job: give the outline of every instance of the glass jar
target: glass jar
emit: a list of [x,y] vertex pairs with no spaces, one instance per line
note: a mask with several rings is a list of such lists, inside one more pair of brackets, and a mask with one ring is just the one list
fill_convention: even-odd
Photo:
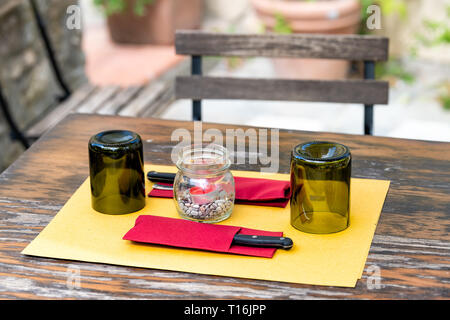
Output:
[[178,169],[174,182],[174,198],[177,210],[182,218],[195,221],[213,223],[225,220],[230,216],[234,207],[235,193],[235,188],[234,179],[229,169],[231,162],[229,158],[227,149],[219,145],[213,144],[206,145],[194,145],[183,148],[179,153],[176,165]]
[[309,233],[327,234],[341,231],[349,227],[350,193],[351,163],[351,156],[349,148],[339,143],[317,141],[301,144],[295,147],[292,153],[291,162],[291,225],[300,230]]

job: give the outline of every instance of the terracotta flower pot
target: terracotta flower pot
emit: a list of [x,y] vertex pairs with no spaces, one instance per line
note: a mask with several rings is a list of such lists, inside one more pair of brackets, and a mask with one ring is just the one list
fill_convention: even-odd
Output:
[[[335,0],[308,2],[304,1],[268,0],[251,0],[256,12],[268,31],[273,31],[276,24],[276,16],[281,15],[286,21],[294,33],[298,33],[341,34],[352,34],[357,32],[361,19],[361,6],[359,0]],[[349,68],[349,62],[340,60],[316,59],[273,59],[276,71],[279,76],[285,78],[314,79],[341,79],[346,78]]]
[[203,0],[155,0],[146,7],[146,12],[144,16],[138,16],[133,12],[134,0],[126,0],[127,6],[124,12],[112,14],[107,17],[107,22],[111,38],[115,43],[132,44],[144,44],[167,45],[173,44],[174,40],[174,31],[177,29],[195,29],[200,27],[202,21],[203,9]]

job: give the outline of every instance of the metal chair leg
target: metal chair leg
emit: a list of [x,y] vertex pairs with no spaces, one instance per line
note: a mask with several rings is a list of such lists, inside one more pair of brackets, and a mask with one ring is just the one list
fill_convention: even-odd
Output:
[[193,104],[192,108],[193,108],[192,114],[193,121],[200,121],[202,120],[201,107],[201,101],[199,100],[193,100]]
[[[373,105],[365,105],[364,108],[364,134],[367,135],[372,135],[373,133]],[[375,79],[375,62],[373,61],[365,61],[364,64],[364,79]]]
[[373,133],[373,105],[365,105],[364,108],[364,134],[367,135],[372,135]]
[[[202,119],[202,105],[201,100],[193,100],[192,103],[192,113],[193,121],[201,121]],[[202,75],[202,57],[200,56],[192,56],[191,74],[194,75]]]

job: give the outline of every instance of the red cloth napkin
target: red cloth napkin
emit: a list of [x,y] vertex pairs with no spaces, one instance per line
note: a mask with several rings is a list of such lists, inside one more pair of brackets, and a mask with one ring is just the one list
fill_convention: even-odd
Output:
[[[285,207],[289,201],[290,195],[290,181],[281,181],[275,180],[254,178],[234,177],[235,183],[235,202],[238,204],[243,204],[264,206]],[[147,196],[151,197],[173,198],[173,192],[170,190],[162,190],[154,189]],[[173,186],[170,184],[158,183],[162,185]]]
[[201,223],[187,220],[147,215],[142,215],[137,218],[134,227],[125,234],[123,239],[139,242],[164,245],[178,247],[237,254],[261,257],[272,258],[277,248],[270,248],[242,246],[232,244],[233,238],[236,234],[272,236],[282,237],[283,232],[273,232],[243,228],[234,226]]

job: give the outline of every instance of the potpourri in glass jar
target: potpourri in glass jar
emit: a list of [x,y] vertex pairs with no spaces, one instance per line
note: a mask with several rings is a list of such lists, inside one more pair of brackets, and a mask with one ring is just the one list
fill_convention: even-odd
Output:
[[231,163],[229,158],[227,149],[222,146],[214,144],[209,144],[205,145],[194,145],[183,148],[179,153],[177,162],[178,172],[175,178],[174,185],[174,198],[178,212],[183,218],[195,221],[213,223],[225,220],[230,216],[234,207],[235,193],[234,179],[229,169]]

